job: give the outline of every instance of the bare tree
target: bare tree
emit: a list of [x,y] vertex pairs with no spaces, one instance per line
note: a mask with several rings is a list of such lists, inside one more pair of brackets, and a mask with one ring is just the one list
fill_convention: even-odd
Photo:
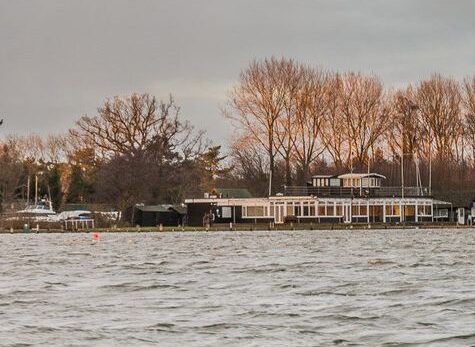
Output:
[[434,146],[438,158],[454,158],[456,144],[460,138],[462,133],[463,127],[461,115],[461,94],[459,84],[454,80],[445,78],[440,75],[434,75],[431,79],[421,82],[416,89],[417,104],[420,110],[423,124],[433,146]]
[[306,67],[291,60],[283,64],[282,68],[286,78],[282,81],[286,94],[282,115],[277,119],[275,133],[276,140],[275,142],[276,150],[280,155],[284,161],[285,165],[285,185],[292,185],[292,163],[295,156],[295,144],[297,140],[298,132],[298,122],[297,115],[299,111],[299,98],[301,98],[302,90],[304,86],[305,73]]
[[197,143],[196,139],[192,137],[193,129],[187,122],[183,122],[180,118],[180,109],[174,102],[172,97],[166,102],[159,102],[153,97],[147,94],[134,94],[126,98],[116,97],[105,101],[104,105],[98,109],[98,115],[93,117],[84,116],[76,124],[76,128],[70,130],[70,135],[82,143],[82,147],[96,148],[97,154],[106,159],[116,155],[133,155],[139,152],[151,149],[161,153],[166,150],[174,151],[182,145],[188,152],[190,143]]
[[467,78],[464,82],[464,96],[463,100],[464,110],[465,115],[464,118],[465,135],[469,146],[471,150],[472,164],[475,165],[475,77],[471,78],[472,79]]
[[341,75],[337,74],[333,74],[327,81],[326,96],[326,104],[327,110],[325,114],[324,122],[322,130],[322,140],[330,156],[337,171],[341,171],[345,164],[349,146],[345,119],[341,110],[342,106],[343,82]]
[[391,116],[392,123],[386,134],[387,138],[386,143],[393,155],[399,156],[401,153],[412,156],[421,150],[424,144],[424,131],[415,93],[411,85],[405,89],[398,90],[391,95],[391,107],[392,111]]
[[367,76],[357,73],[348,73],[341,75],[335,74],[329,84],[328,97],[328,107],[323,135],[323,139],[332,158],[337,168],[341,168],[343,164],[348,165],[351,159],[355,159],[358,164],[368,163],[371,149],[381,140],[382,136],[390,125],[389,114],[389,109],[386,104],[382,83],[374,76]]
[[294,137],[295,143],[295,156],[301,171],[301,183],[305,183],[309,178],[311,165],[324,151],[326,147],[322,138],[322,129],[324,125],[325,116],[328,111],[328,103],[329,99],[327,95],[329,87],[328,78],[328,74],[320,70],[314,70],[307,67],[304,72],[301,85],[297,99],[295,123],[296,133]]
[[341,104],[343,116],[345,121],[346,131],[350,148],[349,156],[353,156],[359,164],[368,163],[370,156],[369,151],[378,141],[390,125],[388,114],[389,111],[385,104],[385,98],[382,84],[378,78],[374,76],[365,76],[358,73],[348,73],[343,76],[342,100]]
[[230,158],[234,168],[233,173],[236,181],[242,183],[245,187],[249,188],[252,192],[258,196],[264,196],[267,192],[267,188],[265,184],[267,180],[267,174],[269,171],[268,152],[262,147],[260,143],[256,142],[252,134],[242,134],[242,135],[235,137],[230,144]]
[[239,83],[232,91],[230,97],[230,103],[231,111],[226,111],[226,116],[236,121],[241,128],[246,132],[252,135],[253,139],[263,147],[268,155],[270,176],[272,176],[274,171],[274,164],[276,152],[276,135],[275,133],[277,122],[282,115],[286,105],[287,90],[285,82],[288,78],[287,73],[287,66],[293,62],[283,58],[282,59],[270,58],[263,61],[255,61],[250,64],[248,68],[241,73]]

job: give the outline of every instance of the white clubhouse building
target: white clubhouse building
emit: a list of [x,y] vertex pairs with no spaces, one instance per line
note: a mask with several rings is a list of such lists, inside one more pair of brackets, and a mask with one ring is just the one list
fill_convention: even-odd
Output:
[[215,223],[290,223],[385,223],[410,222],[414,223],[434,221],[438,216],[435,211],[438,206],[443,206],[446,210],[449,203],[434,200],[427,189],[419,187],[383,187],[382,182],[386,177],[375,173],[359,174],[352,173],[337,176],[325,175],[314,176],[307,186],[297,187],[284,187],[284,193],[266,198],[238,198],[231,196],[209,195],[201,199],[186,199],[188,210],[188,224],[197,225],[202,224],[204,217]]

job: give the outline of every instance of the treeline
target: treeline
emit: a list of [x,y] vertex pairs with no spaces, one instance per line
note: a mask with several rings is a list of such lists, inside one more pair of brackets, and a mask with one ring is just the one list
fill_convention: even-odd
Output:
[[[387,185],[399,185],[401,181],[401,161],[405,161],[405,185],[431,185],[436,191],[475,188],[475,77],[459,81],[439,75],[395,90],[385,89],[378,76],[351,72],[341,73],[322,70],[288,59],[269,58],[251,63],[241,74],[223,110],[224,115],[237,128],[225,151],[206,140],[204,132],[197,130],[183,118],[179,107],[172,98],[161,102],[149,94],[136,94],[108,99],[98,108],[96,116],[82,116],[66,134],[43,136],[6,136],[0,142],[0,198],[4,205],[26,200],[28,177],[38,176],[40,196],[49,195],[57,210],[70,203],[93,203],[111,206],[123,212],[130,211],[135,204],[181,203],[186,197],[199,197],[217,187],[234,187],[247,188],[256,196],[268,195],[270,179],[273,193],[281,192],[284,185],[303,185],[316,173],[363,172],[369,170],[387,175]],[[29,196],[34,196],[32,183]]]
[[202,134],[181,118],[180,109],[171,97],[167,102],[162,102],[147,94],[134,94],[129,97],[108,99],[98,110],[97,115],[92,117],[82,116],[67,134],[43,137],[32,135],[23,137],[7,135],[0,148],[0,196],[4,204],[19,201],[26,202],[28,175],[32,180],[29,196],[33,202],[34,190],[33,177],[38,175],[40,196],[50,196],[55,209],[60,209],[67,203],[85,203],[104,204],[125,212],[125,219],[136,203],[156,204],[163,203],[182,203],[185,197],[197,196],[213,188],[215,176],[228,170],[222,168],[223,157],[220,153],[220,146],[210,146]]
[[[401,180],[401,159],[405,168],[404,180],[406,184],[430,186],[437,190],[462,188],[475,185],[475,77],[467,78],[462,82],[436,74],[429,79],[394,90],[385,88],[377,76],[352,72],[342,73],[327,71],[302,64],[290,59],[271,58],[253,62],[241,73],[239,81],[232,91],[225,112],[227,117],[233,121],[239,133],[231,145],[235,166],[241,177],[261,177],[260,192],[265,193],[264,177],[274,176],[273,192],[282,191],[282,185],[304,185],[314,173],[337,173],[348,171],[353,167],[355,172],[377,171],[389,177],[388,184],[399,185]],[[429,166],[433,168],[431,176]]]

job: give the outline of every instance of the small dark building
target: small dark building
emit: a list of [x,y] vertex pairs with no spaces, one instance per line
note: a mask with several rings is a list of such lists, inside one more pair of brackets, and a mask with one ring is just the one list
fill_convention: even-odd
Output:
[[[242,210],[241,206],[236,206],[232,205],[228,206],[219,206],[215,203],[205,201],[201,203],[191,203],[187,204],[187,224],[191,226],[202,226],[208,224],[219,223],[237,223],[241,222],[242,216]],[[252,194],[247,189],[239,188],[215,188],[212,193],[205,194],[205,199],[220,199],[222,202],[230,199],[241,199],[252,198]]]
[[154,205],[150,206],[140,205],[135,206],[134,217],[134,224],[142,226],[153,226],[153,227],[161,225],[166,226],[176,226],[183,225],[186,214],[186,209],[181,206],[171,205],[163,205]]
[[475,210],[475,191],[471,190],[450,190],[443,192],[434,192],[434,195],[437,199],[450,202],[443,206],[439,206],[435,219],[438,221],[445,221],[456,222],[459,224],[473,223],[473,219]]

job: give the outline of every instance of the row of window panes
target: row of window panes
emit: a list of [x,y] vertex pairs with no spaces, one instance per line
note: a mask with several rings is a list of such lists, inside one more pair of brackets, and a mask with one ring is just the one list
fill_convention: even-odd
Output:
[[246,206],[248,207],[243,207],[243,216],[250,217],[263,217],[268,216],[268,207],[266,206]]
[[[387,205],[386,208],[385,212],[387,216],[400,216],[400,205]],[[432,209],[431,205],[422,205],[424,206],[419,205],[418,207],[417,205],[417,214],[421,216],[430,216],[432,213]],[[415,215],[415,205],[405,205],[404,207],[405,215],[411,215],[409,216]]]
[[[343,216],[343,208],[341,204],[318,204],[316,207],[314,202],[304,202],[303,204],[297,203],[287,203],[286,212],[286,216],[296,216],[300,217],[313,216]],[[259,217],[274,216],[274,205],[271,203],[270,212],[267,206],[251,206],[243,207],[243,216],[248,217]],[[365,204],[352,204],[352,216],[366,216],[368,213],[368,206]],[[385,210],[385,214],[388,216],[400,216],[400,204],[395,204],[393,205],[386,205]],[[432,212],[431,205],[417,206],[418,215],[425,215],[430,216]],[[415,206],[411,205],[405,205],[405,211],[406,215],[414,215]],[[380,207],[378,205],[372,208]],[[275,205],[278,206],[285,206],[283,205]]]

